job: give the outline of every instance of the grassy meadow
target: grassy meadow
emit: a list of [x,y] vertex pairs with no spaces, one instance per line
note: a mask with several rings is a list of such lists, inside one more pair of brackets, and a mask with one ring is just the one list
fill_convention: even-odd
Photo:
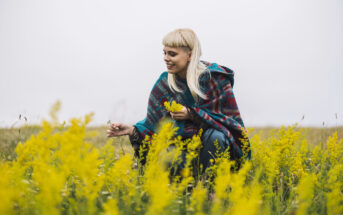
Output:
[[[39,125],[26,125],[21,127],[5,128],[0,128],[0,156],[1,160],[13,160],[15,157],[15,148],[19,142],[24,142],[29,139],[33,135],[37,135],[41,131],[42,127]],[[343,138],[343,127],[331,127],[327,128],[309,127],[297,127],[297,130],[301,130],[302,134],[305,135],[310,145],[314,146],[322,144],[325,144],[327,139],[335,132],[337,132],[338,137]],[[108,128],[107,126],[103,126],[89,127],[89,125],[86,129],[87,132],[97,132],[97,135],[88,139],[98,148],[100,148],[105,145],[109,138],[106,137],[106,131]],[[278,127],[255,127],[251,128],[247,128],[249,132],[248,134],[249,138],[253,137],[256,135],[260,136],[261,140],[263,141],[267,139],[275,133],[278,129]],[[113,143],[116,149],[120,149],[119,148],[129,153],[133,153],[133,151],[130,143],[128,137],[115,137]]]
[[[0,214],[182,214],[308,214],[343,214],[343,127],[327,128],[302,128],[294,126],[275,128],[248,128],[248,134],[252,149],[252,160],[241,159],[241,167],[237,168],[236,163],[231,161],[227,152],[218,154],[218,158],[212,160],[212,166],[202,175],[194,174],[194,168],[202,168],[196,165],[197,155],[201,147],[200,134],[184,142],[175,136],[176,128],[170,123],[164,124],[158,134],[154,136],[141,148],[140,153],[147,154],[145,166],[141,165],[140,160],[133,156],[133,151],[127,137],[107,138],[106,133],[107,126],[99,127],[88,127],[92,115],[71,119],[68,126],[59,123],[52,111],[52,120],[43,122],[38,126],[29,125],[18,128],[0,128],[0,210]],[[181,152],[187,149],[186,166],[179,174],[173,174],[172,168],[179,164]],[[173,150],[166,149],[172,144],[177,147]]]

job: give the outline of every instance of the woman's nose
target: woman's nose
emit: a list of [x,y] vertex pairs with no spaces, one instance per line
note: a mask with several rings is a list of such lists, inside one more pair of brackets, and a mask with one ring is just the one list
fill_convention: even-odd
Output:
[[164,61],[167,62],[169,61],[169,59],[168,55],[164,55]]

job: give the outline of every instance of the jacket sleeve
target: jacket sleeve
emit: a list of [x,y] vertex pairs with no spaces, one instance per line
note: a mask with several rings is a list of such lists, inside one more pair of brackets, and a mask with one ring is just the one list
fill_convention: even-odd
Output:
[[137,122],[134,126],[137,132],[140,138],[136,138],[135,143],[140,145],[141,141],[145,139],[147,135],[151,137],[156,131],[156,127],[159,121],[168,114],[166,110],[163,105],[164,101],[168,101],[169,97],[165,90],[168,85],[166,85],[167,72],[164,72],[159,78],[154,85],[149,96],[147,111],[146,117],[141,121]]
[[129,135],[129,139],[132,146],[134,150],[135,154],[135,156],[139,156],[139,148],[143,140],[142,136],[141,135],[138,131],[136,126],[134,126],[133,134]]

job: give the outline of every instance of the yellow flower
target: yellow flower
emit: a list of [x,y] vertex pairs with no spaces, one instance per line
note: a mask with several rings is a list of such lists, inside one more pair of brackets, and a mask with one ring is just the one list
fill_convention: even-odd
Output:
[[171,103],[166,101],[165,103],[164,101],[164,105],[167,110],[171,112],[176,112],[181,111],[183,106],[182,105],[177,103],[178,102],[172,101]]
[[[217,151],[210,160],[211,166],[206,171],[207,176],[194,174],[202,170],[199,154],[203,146],[201,139],[202,131],[185,140],[176,134],[178,129],[172,120],[168,118],[160,122],[154,135],[145,137],[138,159],[133,156],[132,150],[123,150],[127,147],[131,147],[127,137],[120,137],[106,141],[91,141],[95,138],[98,139],[97,134],[88,130],[86,126],[92,119],[93,113],[81,118],[72,118],[68,126],[58,123],[57,113],[60,107],[59,102],[51,110],[51,122],[43,120],[40,133],[18,144],[15,150],[16,156],[14,160],[5,160],[7,155],[0,143],[0,197],[3,201],[0,205],[0,214],[68,214],[72,213],[83,214],[182,214],[187,213],[196,215],[213,214],[233,215],[238,214],[339,214],[343,213],[342,197],[343,177],[343,141],[339,130],[324,142],[316,146],[306,139],[303,131],[295,126],[283,127],[265,136],[261,132],[252,136],[243,131],[243,137],[249,136],[252,152],[251,160],[240,160],[240,168],[236,168],[236,161],[230,161],[229,148],[220,153],[218,141],[213,142]],[[183,106],[174,101],[163,104],[168,111],[179,111]],[[173,170],[182,163],[183,168],[179,173]],[[246,141],[243,145],[243,152],[248,146]],[[139,162],[145,156],[145,165]]]
[[299,205],[297,210],[297,214],[302,215],[302,214],[306,214],[308,213],[307,211],[310,206],[314,196],[314,182],[313,178],[316,177],[312,174],[305,174],[303,178],[301,178],[299,183],[297,187],[297,192],[298,196],[297,198],[297,202],[299,202]]

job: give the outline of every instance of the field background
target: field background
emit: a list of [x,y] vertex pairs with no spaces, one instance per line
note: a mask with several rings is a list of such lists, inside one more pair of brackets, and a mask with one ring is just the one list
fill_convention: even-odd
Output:
[[192,174],[192,163],[201,147],[200,137],[196,135],[186,143],[187,150],[186,167],[177,175],[170,175],[169,163],[177,151],[167,151],[168,144],[177,141],[179,153],[183,143],[176,138],[172,140],[175,131],[171,123],[166,123],[157,135],[152,138],[145,166],[139,169],[140,164],[133,155],[133,151],[127,136],[110,139],[106,137],[107,126],[87,127],[92,115],[85,116],[84,121],[76,118],[71,120],[71,125],[60,124],[54,111],[59,111],[57,103],[50,111],[52,122],[43,121],[42,126],[26,125],[18,127],[0,129],[0,174],[0,197],[7,201],[0,204],[0,214],[49,214],[52,210],[54,214],[188,214],[193,215],[214,214],[249,214],[253,215],[276,214],[343,214],[342,190],[343,186],[343,127],[317,128],[291,126],[287,127],[278,127],[248,128],[252,152],[252,160],[243,163],[241,168],[237,170],[223,154],[211,161],[213,165],[207,169],[206,174],[199,176]]
[[[24,142],[29,139],[31,135],[35,135],[39,133],[42,127],[38,126],[30,126],[29,125],[16,128],[0,128],[0,158],[3,160],[12,160],[15,156],[14,150],[18,142]],[[337,132],[339,139],[343,138],[343,125],[338,127],[323,128],[307,127],[298,127],[297,130],[302,129],[302,134],[305,135],[309,145],[315,146],[321,144],[325,144],[329,136],[332,136],[334,132]],[[95,127],[88,127],[86,131],[93,131],[97,132],[97,135],[89,140],[91,142],[95,144],[99,148],[105,145],[108,139],[106,135],[107,126],[99,126]],[[248,135],[251,139],[254,135],[259,135],[261,138],[261,140],[264,140],[273,135],[273,134],[279,127],[257,127],[255,128],[248,128]],[[113,143],[116,149],[120,149],[126,151],[124,152],[133,153],[133,152],[127,136],[113,138],[115,139]]]

